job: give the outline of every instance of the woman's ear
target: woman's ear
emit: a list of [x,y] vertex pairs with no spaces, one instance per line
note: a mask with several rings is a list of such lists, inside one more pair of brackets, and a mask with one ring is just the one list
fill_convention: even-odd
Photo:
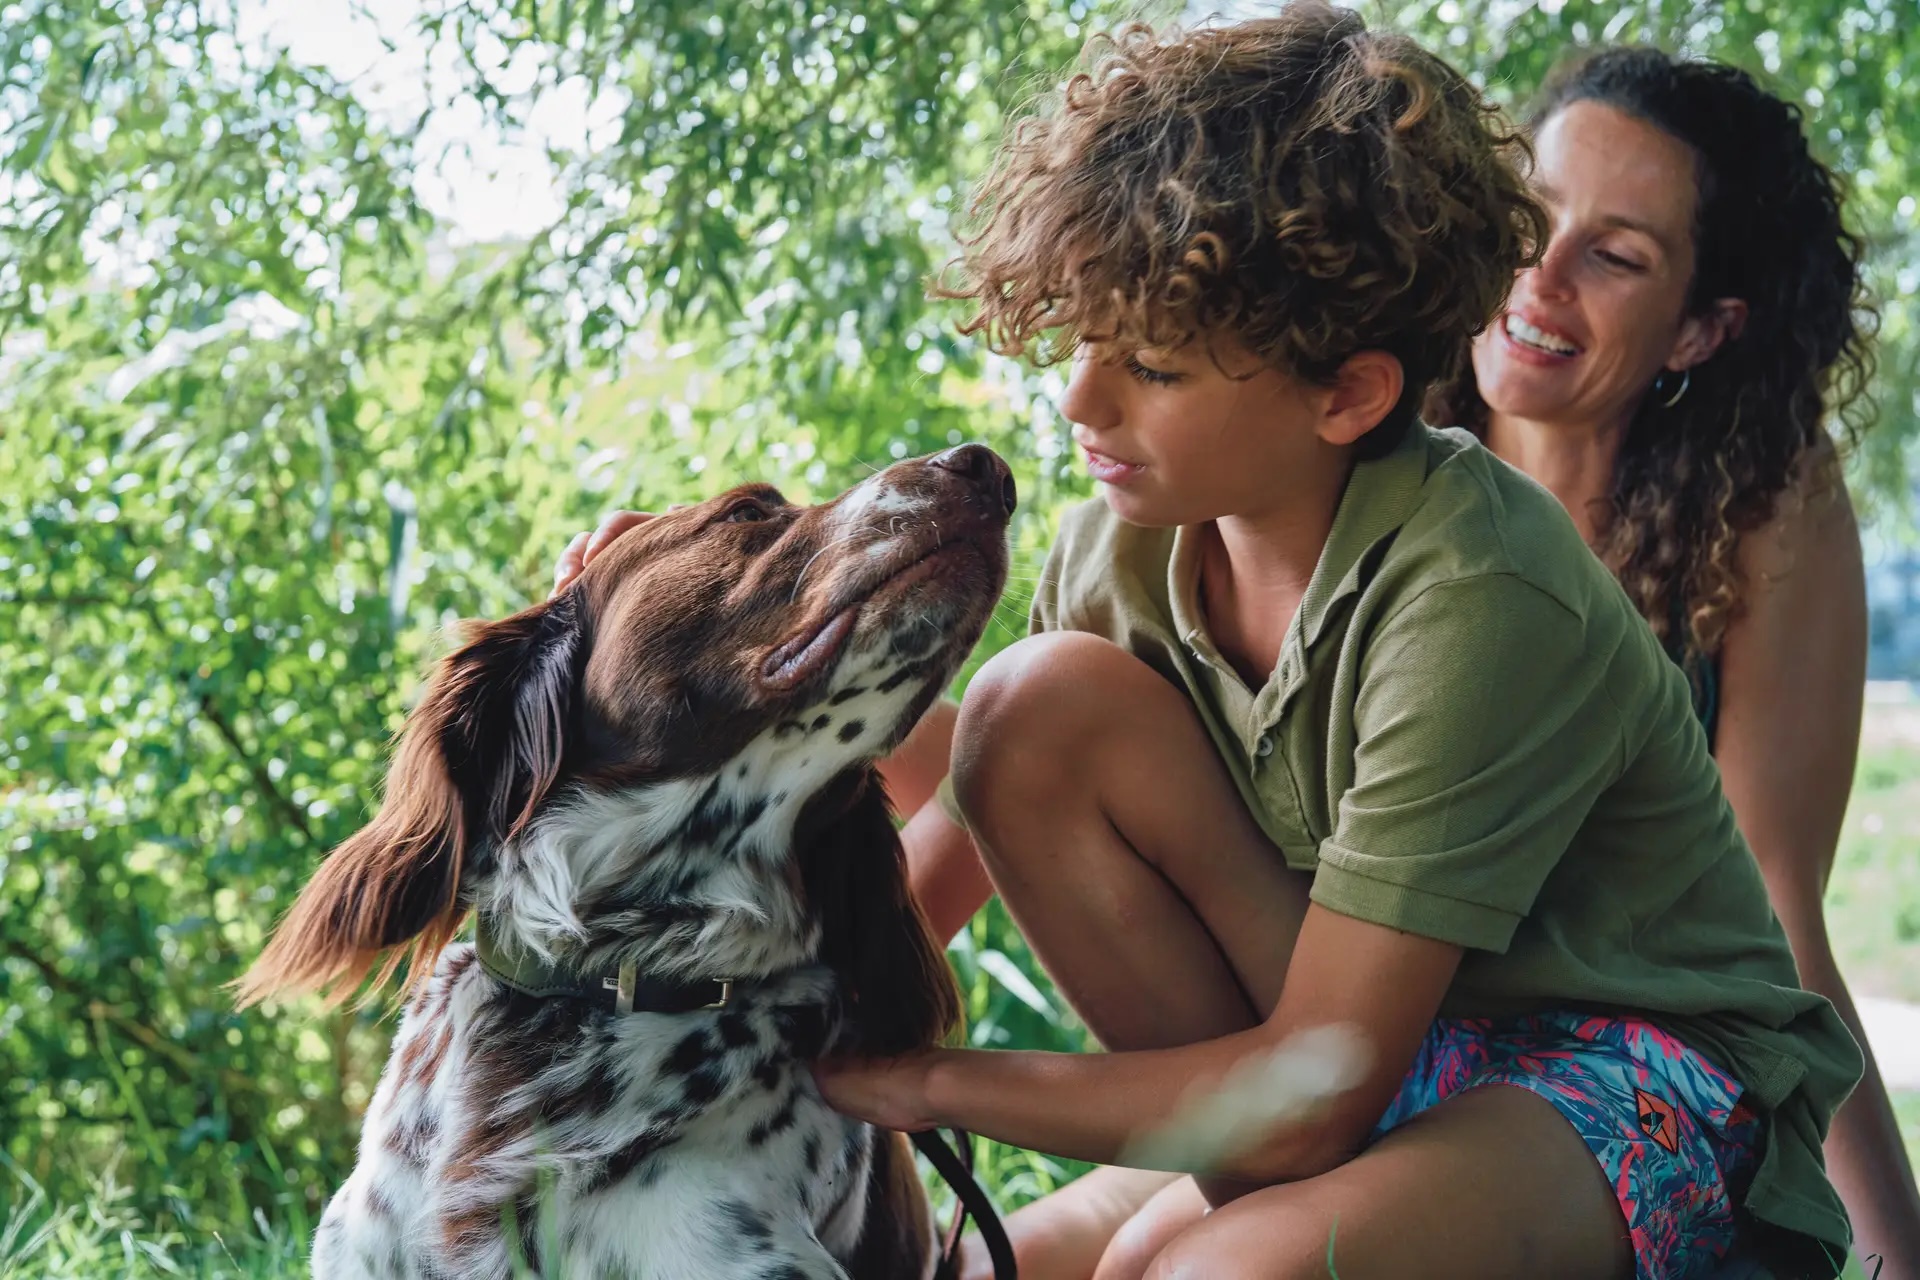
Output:
[[1748,314],[1748,305],[1744,300],[1736,298],[1722,298],[1712,301],[1703,312],[1683,318],[1676,341],[1665,367],[1677,373],[1703,363],[1717,353],[1724,344],[1738,339],[1744,329]]
[[854,794],[832,787],[822,803],[831,814],[798,845],[800,869],[807,900],[822,928],[821,960],[836,971],[850,995],[851,1035],[843,1050],[865,1056],[887,1056],[940,1044],[959,1027],[961,1004],[953,972],[909,889],[904,851],[878,774],[868,767],[849,782]]
[[324,861],[248,972],[235,984],[240,1007],[283,993],[317,991],[338,1002],[374,974],[377,991],[409,957],[409,983],[424,977],[438,952],[458,929],[463,913],[459,884],[475,853],[486,841],[509,839],[524,825],[557,780],[580,648],[576,595],[569,593],[500,622],[477,625],[463,647],[442,661],[403,729],[379,813]]

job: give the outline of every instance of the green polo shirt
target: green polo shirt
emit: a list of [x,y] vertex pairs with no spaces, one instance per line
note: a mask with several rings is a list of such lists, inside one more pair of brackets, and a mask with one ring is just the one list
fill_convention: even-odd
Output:
[[1312,899],[1339,913],[1468,948],[1440,1015],[1491,1017],[1557,1009],[1640,1013],[1739,1078],[1766,1128],[1746,1208],[1785,1232],[1780,1249],[1840,1258],[1851,1232],[1824,1171],[1821,1144],[1831,1115],[1863,1071],[1860,1051],[1828,1002],[1801,989],[1790,951],[1719,782],[1685,679],[1553,496],[1461,433],[1415,426],[1393,453],[1354,467],[1327,542],[1269,680],[1251,689],[1213,647],[1197,595],[1197,531],[1128,526],[1096,501],[1069,512],[1036,592],[1032,629],[1093,632],[1125,648],[1187,693],[1247,806],[1292,867],[1312,872]]

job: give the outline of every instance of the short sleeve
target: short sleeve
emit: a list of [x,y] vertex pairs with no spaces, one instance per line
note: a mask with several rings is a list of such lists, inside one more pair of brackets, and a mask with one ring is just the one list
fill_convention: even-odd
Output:
[[1321,846],[1312,899],[1342,914],[1471,948],[1504,951],[1547,877],[1566,852],[1599,795],[1623,768],[1623,729],[1609,692],[1608,670],[1622,637],[1594,635],[1581,615],[1522,578],[1502,574],[1445,582],[1429,587],[1380,625],[1361,661],[1353,715],[1353,773],[1328,839]]

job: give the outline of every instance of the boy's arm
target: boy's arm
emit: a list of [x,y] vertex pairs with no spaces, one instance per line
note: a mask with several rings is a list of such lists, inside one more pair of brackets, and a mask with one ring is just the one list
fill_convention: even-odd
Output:
[[943,943],[953,937],[990,898],[992,887],[968,833],[949,816],[934,795],[947,772],[958,706],[945,698],[934,704],[898,749],[877,765],[898,812],[908,818],[901,835],[906,854],[910,888],[935,934]]
[[1259,1185],[1305,1178],[1339,1165],[1356,1153],[1400,1086],[1463,955],[1462,948],[1355,919],[1315,904],[1304,922],[1280,1003],[1265,1025],[1202,1044],[1167,1049],[1098,1055],[942,1050],[883,1063],[820,1068],[819,1081],[830,1104],[888,1128],[916,1129],[944,1125],[1066,1157],[1108,1163],[1126,1158],[1140,1137],[1170,1129],[1200,1098],[1243,1070],[1284,1061],[1284,1047],[1298,1032],[1341,1024],[1352,1028],[1365,1052],[1342,1090],[1304,1116],[1276,1115],[1250,1107],[1235,1120],[1245,1138],[1231,1150],[1159,1162]]
[[878,762],[878,768],[896,812],[909,817],[918,813],[932,799],[939,784],[948,772],[954,731],[959,708],[951,699],[942,698],[934,702],[902,743],[888,756]]

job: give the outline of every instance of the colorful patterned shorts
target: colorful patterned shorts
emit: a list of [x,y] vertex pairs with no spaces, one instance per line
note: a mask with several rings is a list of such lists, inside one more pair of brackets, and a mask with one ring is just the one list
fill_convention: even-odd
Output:
[[1489,1083],[1525,1087],[1554,1105],[1586,1142],[1612,1184],[1632,1237],[1639,1280],[1682,1280],[1710,1274],[1734,1243],[1734,1203],[1752,1169],[1758,1121],[1741,1102],[1742,1086],[1682,1042],[1640,1019],[1561,1013],[1506,1019],[1440,1019],[1430,1029],[1400,1091],[1373,1132],[1377,1138],[1448,1097]]

